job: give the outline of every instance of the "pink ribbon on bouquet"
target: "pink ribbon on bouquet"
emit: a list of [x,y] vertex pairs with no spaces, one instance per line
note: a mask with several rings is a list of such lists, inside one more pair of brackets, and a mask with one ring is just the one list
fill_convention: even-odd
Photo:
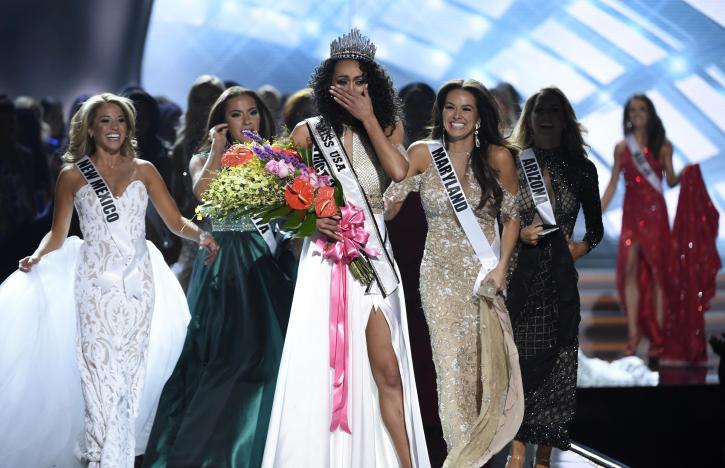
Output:
[[337,233],[343,240],[330,243],[322,239],[316,240],[316,245],[321,248],[323,258],[333,261],[330,295],[330,313],[329,330],[330,352],[330,367],[334,370],[333,393],[333,407],[330,431],[334,432],[338,427],[347,433],[351,433],[348,422],[347,402],[348,402],[347,366],[349,350],[348,339],[348,311],[347,288],[347,273],[349,263],[361,256],[361,251],[371,257],[376,257],[380,254],[376,250],[365,248],[369,235],[364,228],[365,213],[353,204],[349,203],[341,208],[341,218],[338,225]]

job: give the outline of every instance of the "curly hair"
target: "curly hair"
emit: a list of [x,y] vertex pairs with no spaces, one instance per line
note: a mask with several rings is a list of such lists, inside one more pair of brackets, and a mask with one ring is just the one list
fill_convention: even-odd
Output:
[[136,154],[136,143],[135,139],[136,123],[136,112],[131,101],[127,98],[108,93],[104,93],[91,97],[82,104],[79,109],[72,117],[69,132],[69,146],[62,158],[66,163],[74,163],[86,155],[92,155],[96,150],[95,142],[91,137],[89,131],[98,109],[105,104],[116,104],[124,114],[127,126],[127,134],[120,151],[122,155],[134,158]]
[[628,112],[632,101],[637,100],[644,102],[647,108],[648,116],[647,124],[646,128],[647,144],[652,155],[655,159],[659,160],[659,154],[661,149],[665,142],[666,134],[663,124],[655,109],[653,102],[644,94],[635,94],[626,101],[623,112],[623,129],[625,136],[634,131],[629,121]]
[[488,159],[489,145],[496,145],[504,147],[515,154],[515,149],[510,147],[499,131],[500,117],[494,98],[484,85],[473,79],[458,79],[446,82],[438,92],[433,109],[433,123],[431,133],[431,139],[443,139],[445,132],[443,120],[443,111],[448,93],[455,90],[464,90],[474,96],[480,121],[478,132],[480,146],[473,148],[470,158],[472,171],[482,190],[482,195],[478,205],[479,210],[484,206],[489,197],[493,196],[496,207],[500,207],[503,197],[503,192],[496,180],[496,172],[490,165]]
[[[225,122],[226,105],[228,101],[236,97],[243,96],[250,96],[255,102],[255,104],[260,113],[260,120],[259,135],[265,139],[272,139],[276,134],[276,128],[273,116],[258,94],[252,90],[238,86],[232,86],[224,91],[217,99],[210,109],[206,127],[207,131],[198,150],[200,152],[208,152],[210,148],[211,144],[208,131],[218,124]],[[229,140],[228,144],[233,143]]]
[[543,88],[528,98],[526,102],[522,113],[517,123],[512,136],[512,140],[517,147],[522,150],[534,146],[534,134],[531,125],[531,117],[538,99],[545,94],[551,94],[556,96],[559,100],[564,111],[564,124],[561,141],[563,147],[571,153],[586,158],[589,147],[584,140],[583,136],[586,132],[585,128],[578,120],[571,104],[565,94],[557,87],[551,86]]
[[[313,71],[309,81],[309,87],[312,88],[316,109],[322,117],[321,125],[330,125],[336,133],[341,134],[343,123],[348,125],[361,135],[367,135],[361,122],[354,118],[335,102],[329,91],[332,81],[335,66],[338,61],[351,59],[338,59],[328,58]],[[373,107],[373,111],[382,129],[390,129],[390,135],[400,120],[400,103],[395,91],[391,78],[384,69],[377,63],[365,60],[357,60],[362,72],[368,83],[368,91]]]

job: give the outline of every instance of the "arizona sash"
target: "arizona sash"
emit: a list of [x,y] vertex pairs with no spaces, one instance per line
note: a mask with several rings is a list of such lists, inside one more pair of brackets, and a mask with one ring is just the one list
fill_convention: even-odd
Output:
[[429,141],[427,144],[445,191],[464,232],[482,265],[473,287],[473,296],[477,295],[482,282],[486,274],[498,264],[500,252],[500,247],[498,252],[494,250],[488,241],[475,217],[447,153],[440,141]]
[[132,240],[122,229],[119,211],[114,198],[108,186],[87,154],[75,163],[86,181],[94,191],[101,209],[102,215],[112,239],[120,254],[116,260],[112,262],[111,267],[98,278],[98,285],[105,291],[115,285],[122,284],[127,296],[141,298],[142,292],[141,271],[135,267],[145,253],[145,239]]
[[633,162],[637,169],[657,192],[662,193],[662,187],[660,179],[652,168],[636,140],[632,132],[626,136],[625,140],[632,157]]
[[346,199],[350,201],[362,209],[365,216],[364,222],[365,230],[370,234],[366,244],[371,249],[381,253],[378,257],[369,257],[373,270],[375,281],[368,286],[368,292],[378,290],[385,298],[398,288],[399,280],[394,265],[393,260],[385,247],[385,237],[376,221],[347,155],[340,141],[332,128],[318,128],[322,117],[318,116],[307,119],[307,124],[315,143],[313,150],[313,165],[320,174],[329,176],[340,183]]
[[540,235],[545,235],[558,229],[551,202],[547,191],[544,177],[533,150],[529,148],[519,153],[519,160],[530,192],[537,211],[543,223],[543,230]]

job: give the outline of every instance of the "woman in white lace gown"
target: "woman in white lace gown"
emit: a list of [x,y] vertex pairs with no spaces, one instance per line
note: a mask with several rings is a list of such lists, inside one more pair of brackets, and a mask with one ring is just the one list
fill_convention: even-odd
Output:
[[[157,251],[145,239],[145,214],[149,197],[171,231],[208,247],[210,260],[218,249],[212,237],[181,216],[158,172],[150,163],[133,158],[134,111],[129,100],[106,93],[90,98],[72,119],[69,150],[64,157],[70,164],[61,171],[58,181],[52,227],[33,254],[19,261],[19,270],[39,275],[13,274],[0,289],[0,325],[11,324],[27,340],[14,342],[33,351],[13,361],[14,349],[0,348],[0,431],[11,440],[29,437],[17,443],[0,443],[0,462],[5,466],[72,466],[77,463],[69,453],[74,450],[89,467],[132,467],[138,450],[143,449],[160,391],[180,352],[188,319],[183,293]],[[85,411],[83,441],[74,440],[75,434],[66,428],[82,427],[76,410],[80,392],[59,390],[77,389],[77,376],[68,362],[57,362],[64,371],[52,370],[55,351],[67,359],[74,344]],[[34,303],[47,306],[50,321],[77,321],[77,337],[68,327],[47,333],[52,342],[36,339],[44,333],[44,317],[33,323]],[[33,419],[32,424],[41,430],[34,433],[24,424],[38,401],[56,415],[57,407],[69,408],[63,420]],[[74,204],[79,215],[84,242],[66,238]],[[24,298],[18,298],[16,287],[28,292],[30,318],[15,315]],[[33,388],[32,383],[43,370],[51,371],[46,386]],[[54,284],[57,280],[70,286],[60,290]],[[68,279],[71,266],[75,266],[72,284]],[[153,326],[159,313],[163,322]],[[54,432],[63,443],[52,441]],[[66,307],[53,307],[56,301]],[[72,293],[74,304],[66,298]],[[138,439],[137,427],[144,435]],[[12,421],[14,426],[2,427]]]

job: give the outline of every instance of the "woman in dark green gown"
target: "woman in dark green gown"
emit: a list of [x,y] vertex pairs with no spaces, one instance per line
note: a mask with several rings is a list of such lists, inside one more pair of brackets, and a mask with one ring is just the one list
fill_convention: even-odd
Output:
[[[270,247],[250,219],[231,222],[214,223],[212,229],[220,251],[212,265],[204,266],[202,253],[196,258],[188,293],[188,302],[192,317],[182,353],[171,377],[164,387],[144,458],[144,467],[213,467],[256,468],[261,464],[277,374],[293,293],[296,264],[287,250],[279,258],[270,253]],[[274,133],[274,123],[270,112],[254,92],[240,87],[231,87],[222,94],[211,108],[208,123],[209,134],[202,145],[203,153],[195,156],[190,164],[195,193],[198,197],[218,174],[224,149],[230,142],[244,140],[242,130],[252,130],[269,139]]]

